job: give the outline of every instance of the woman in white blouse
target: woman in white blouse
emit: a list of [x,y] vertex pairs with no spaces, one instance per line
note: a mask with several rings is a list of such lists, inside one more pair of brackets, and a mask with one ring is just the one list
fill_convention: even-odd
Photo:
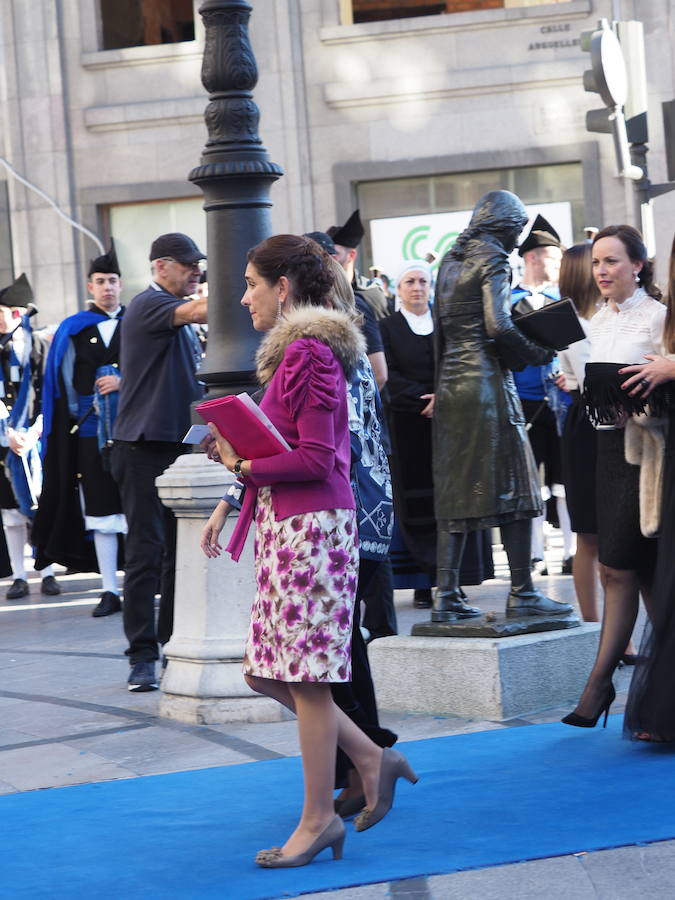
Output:
[[[602,628],[596,660],[576,709],[562,720],[566,724],[592,728],[604,711],[605,717],[615,696],[612,676],[631,637],[638,609],[638,590],[648,604],[656,556],[656,541],[643,536],[640,530],[639,501],[639,466],[626,462],[624,443],[624,420],[618,420],[612,428],[598,431],[597,497],[598,534],[598,556],[602,569],[605,592]],[[591,353],[589,363],[643,363],[647,355],[661,352],[666,307],[660,302],[660,293],[653,283],[653,268],[640,235],[631,225],[608,226],[596,235],[592,247],[592,271],[604,304],[590,322]]]

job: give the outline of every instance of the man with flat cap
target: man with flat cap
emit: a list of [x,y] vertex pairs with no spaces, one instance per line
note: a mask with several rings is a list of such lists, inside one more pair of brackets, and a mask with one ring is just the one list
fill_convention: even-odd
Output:
[[[118,413],[113,430],[112,471],[119,487],[129,530],[126,538],[123,620],[131,668],[127,690],[139,692],[158,688],[154,664],[159,658],[159,645],[165,644],[172,634],[176,544],[176,524],[173,512],[162,504],[154,481],[188,448],[180,442],[190,426],[190,405],[204,393],[196,375],[201,358],[201,348],[192,326],[207,323],[207,297],[189,298],[197,292],[205,256],[188,235],[170,232],[155,239],[149,253],[152,275],[150,285],[132,300],[122,323],[121,382]],[[155,593],[160,592],[159,616],[155,624]]]
[[112,441],[111,428],[117,405],[119,386],[120,324],[124,311],[120,301],[122,286],[120,269],[113,241],[110,250],[90,261],[87,276],[87,288],[91,298],[88,309],[68,317],[57,328],[48,357],[43,402],[44,426],[42,446],[44,465],[44,484],[33,532],[37,566],[54,561],[76,571],[100,571],[102,594],[91,615],[101,617],[120,612],[121,605],[117,574],[122,535],[127,531],[117,485],[110,473],[109,452]]
[[[546,366],[528,366],[521,371],[512,373],[528,425],[528,435],[538,469],[544,467],[542,494],[545,503],[554,497],[555,510],[551,510],[552,519],[559,524],[563,537],[563,574],[571,574],[573,547],[573,540],[563,484],[560,436],[567,407],[567,398],[555,384],[555,373],[560,369],[556,358]],[[523,260],[523,275],[521,283],[513,289],[514,310],[524,314],[559,299],[558,280],[563,248],[558,232],[543,216],[538,214],[518,251]],[[546,516],[542,515],[533,520],[532,537],[532,559],[535,570],[542,574],[547,574],[545,559],[543,526]]]
[[[0,433],[0,507],[2,518],[3,549],[0,553],[3,577],[10,573],[6,564],[7,554],[13,582],[5,595],[10,601],[29,595],[25,563],[25,547],[30,538],[31,526],[41,488],[41,470],[39,458],[39,442],[42,429],[41,405],[44,369],[48,348],[47,340],[32,332],[30,321],[33,292],[26,277],[23,273],[13,284],[0,291]],[[61,591],[50,564],[35,565],[41,577],[41,591],[48,595],[59,595]]]

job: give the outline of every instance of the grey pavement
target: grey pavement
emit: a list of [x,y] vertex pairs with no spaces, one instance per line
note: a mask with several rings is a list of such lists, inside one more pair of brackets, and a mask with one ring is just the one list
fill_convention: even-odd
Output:
[[[277,723],[206,725],[184,724],[158,716],[160,692],[133,694],[125,690],[128,666],[122,652],[125,646],[120,614],[97,620],[90,616],[100,594],[92,577],[56,573],[65,592],[58,598],[41,596],[37,577],[30,577],[31,596],[18,601],[4,600],[8,580],[0,584],[0,794],[249,762],[299,754],[294,721],[290,717]],[[675,899],[675,840],[437,876],[425,877],[329,892],[334,900],[429,900],[497,900],[555,898],[618,900],[644,895]],[[382,713],[382,721],[405,741],[557,720],[575,705],[575,696],[561,708],[542,710],[533,715],[505,722],[464,719],[459,717]],[[507,588],[504,559],[497,553],[497,579],[467,590],[471,602],[496,611],[502,607]],[[429,618],[425,611],[412,609],[412,591],[397,591],[396,602],[400,633],[409,633],[412,624]],[[539,582],[552,597],[574,602],[572,578],[553,574]],[[612,712],[622,711],[631,672],[626,668],[617,673],[618,698]],[[560,572],[560,552],[553,532],[549,539],[549,570]],[[328,892],[303,896],[326,899]]]

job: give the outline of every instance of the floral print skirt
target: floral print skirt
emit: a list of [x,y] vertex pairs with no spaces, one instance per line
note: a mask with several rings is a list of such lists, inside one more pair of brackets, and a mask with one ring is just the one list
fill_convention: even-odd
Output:
[[270,490],[266,487],[259,490],[255,516],[255,557],[257,589],[245,651],[243,670],[245,674],[287,682],[317,682],[338,683],[351,681],[351,630],[359,563],[358,542],[355,512],[348,509],[326,510],[301,514],[277,521],[272,507]]

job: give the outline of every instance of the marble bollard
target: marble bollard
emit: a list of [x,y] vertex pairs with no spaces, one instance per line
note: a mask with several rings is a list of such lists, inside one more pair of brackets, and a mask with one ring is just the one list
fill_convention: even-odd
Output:
[[[172,637],[163,649],[168,662],[161,681],[160,715],[196,724],[278,721],[284,716],[280,705],[251,691],[242,675],[243,651],[255,589],[253,557],[253,526],[238,564],[226,553],[215,559],[207,559],[199,545],[201,530],[234,477],[225,467],[211,461],[203,454],[189,454],[180,457],[156,482],[162,502],[173,510],[177,518],[177,550],[174,625]],[[233,511],[228,518],[219,543],[226,545],[237,518]]]

